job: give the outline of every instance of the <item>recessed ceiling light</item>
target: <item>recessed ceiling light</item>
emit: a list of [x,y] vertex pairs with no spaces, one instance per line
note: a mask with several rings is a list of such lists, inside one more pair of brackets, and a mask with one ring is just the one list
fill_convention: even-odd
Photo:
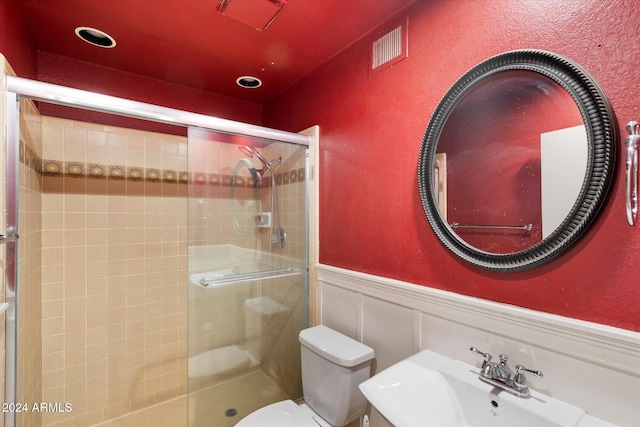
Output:
[[116,46],[116,42],[115,39],[106,33],[97,29],[89,27],[77,27],[75,30],[76,35],[86,42],[96,46],[107,48],[112,48]]
[[236,79],[236,83],[240,86],[244,88],[256,88],[261,86],[262,82],[259,78],[251,76],[243,76]]

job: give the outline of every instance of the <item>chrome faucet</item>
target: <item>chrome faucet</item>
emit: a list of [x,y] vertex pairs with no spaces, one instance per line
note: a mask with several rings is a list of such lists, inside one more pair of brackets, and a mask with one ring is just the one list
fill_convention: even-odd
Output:
[[499,354],[500,363],[495,366],[494,370],[494,374],[495,378],[501,381],[506,382],[510,380],[513,375],[513,371],[507,366],[508,356],[504,354]]
[[479,379],[509,393],[521,398],[529,398],[530,396],[528,384],[525,373],[531,374],[537,377],[544,377],[542,372],[529,369],[519,364],[515,366],[516,371],[515,375],[507,364],[508,358],[505,354],[499,354],[500,362],[498,363],[491,362],[492,358],[491,354],[483,352],[472,346],[470,350],[481,355],[484,359],[479,377]]

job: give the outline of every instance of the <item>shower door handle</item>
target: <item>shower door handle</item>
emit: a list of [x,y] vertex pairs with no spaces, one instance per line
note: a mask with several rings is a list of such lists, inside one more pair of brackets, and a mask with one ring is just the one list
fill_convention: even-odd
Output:
[[19,235],[15,233],[11,234],[5,235],[0,234],[0,244],[15,242],[19,239]]

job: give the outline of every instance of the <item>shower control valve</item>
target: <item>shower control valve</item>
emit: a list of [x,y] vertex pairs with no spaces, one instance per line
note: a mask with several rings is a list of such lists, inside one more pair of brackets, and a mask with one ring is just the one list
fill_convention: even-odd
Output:
[[259,228],[270,228],[272,225],[272,213],[270,212],[260,212],[256,217],[256,221],[258,229]]

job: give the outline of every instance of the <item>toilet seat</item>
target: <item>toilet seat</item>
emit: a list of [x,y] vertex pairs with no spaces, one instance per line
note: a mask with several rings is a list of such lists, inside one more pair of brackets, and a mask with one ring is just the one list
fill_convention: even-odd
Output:
[[291,400],[285,400],[264,407],[255,411],[244,418],[234,426],[237,427],[330,427],[328,423],[323,420],[306,405],[299,406]]

